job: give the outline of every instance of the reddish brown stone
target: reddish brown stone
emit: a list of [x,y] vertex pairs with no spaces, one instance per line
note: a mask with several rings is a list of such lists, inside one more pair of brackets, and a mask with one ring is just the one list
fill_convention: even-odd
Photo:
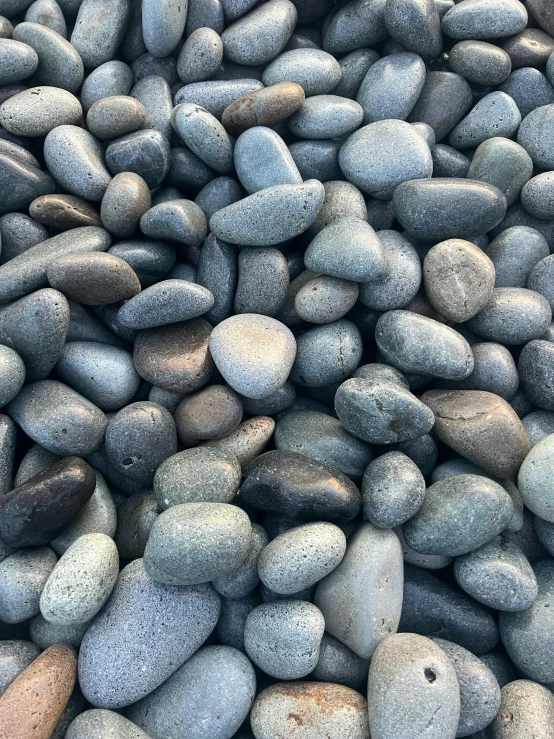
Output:
[[305,98],[303,87],[295,83],[283,82],[260,89],[237,99],[224,110],[222,116],[222,123],[228,132],[233,135],[238,136],[249,128],[256,126],[273,126],[289,117],[303,105]]
[[77,662],[75,650],[66,645],[60,644],[50,647],[37,657],[25,671],[11,684],[0,698],[0,739],[49,739],[71,696],[75,684]]

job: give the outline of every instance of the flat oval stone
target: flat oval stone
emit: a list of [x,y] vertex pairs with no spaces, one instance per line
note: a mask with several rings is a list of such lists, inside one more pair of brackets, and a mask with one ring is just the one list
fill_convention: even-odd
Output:
[[0,699],[0,723],[7,736],[16,737],[30,736],[43,737],[51,736],[70,699],[76,681],[77,659],[75,651],[66,644],[56,644],[43,652],[9,687]]
[[280,83],[296,83],[302,87],[306,97],[316,95],[325,95],[333,91],[341,77],[340,65],[332,55],[318,49],[305,48],[285,52],[272,61],[264,70],[262,78],[264,85],[271,86]]
[[100,143],[88,132],[76,126],[70,125],[59,125],[48,134],[44,143],[44,155],[47,166],[59,184],[71,193],[87,200],[100,201],[104,194],[110,181],[111,177],[104,164],[104,155]]
[[518,669],[530,678],[539,682],[552,682],[552,652],[554,648],[554,642],[552,638],[552,617],[550,609],[552,605],[552,586],[554,575],[554,568],[550,559],[545,559],[535,564],[534,569],[538,587],[538,596],[527,610],[519,612],[500,612],[499,617],[499,627],[503,644],[509,656]]
[[93,494],[96,482],[94,471],[86,462],[76,457],[68,457],[56,463],[2,497],[0,507],[2,511],[2,520],[0,524],[0,537],[5,544],[16,547],[27,546],[38,546],[50,542],[74,519]]
[[281,323],[270,317],[252,314],[241,314],[227,319],[219,324],[213,331],[210,337],[210,350],[216,366],[233,389],[247,397],[262,398],[278,390],[287,379],[296,356],[296,343],[290,330]]
[[83,107],[87,110],[96,102],[104,98],[121,95],[125,96],[129,94],[133,81],[132,71],[128,65],[121,61],[115,60],[106,62],[90,72],[83,84],[81,92],[81,96]]
[[224,503],[190,502],[172,506],[161,513],[152,526],[144,554],[144,567],[149,576],[156,581],[171,585],[193,585],[210,582],[218,577],[228,575],[238,568],[248,556],[252,543],[252,529],[249,518],[241,508]]
[[500,485],[482,476],[461,474],[449,477],[435,483],[428,488],[421,508],[403,527],[403,535],[408,545],[413,549],[422,553],[457,556],[470,552],[485,544],[503,531],[513,515],[513,504],[508,494]]
[[508,138],[515,134],[521,122],[521,113],[513,98],[501,91],[495,91],[483,97],[467,115],[457,124],[448,137],[448,143],[453,147],[459,149],[478,146],[486,140],[498,136]]
[[57,557],[49,547],[39,547],[30,549],[24,548],[10,555],[0,563],[0,616],[5,623],[14,624],[23,622],[39,613],[39,606],[40,594],[57,561]]
[[107,424],[107,420],[103,412],[79,394],[64,384],[53,380],[44,380],[25,386],[8,407],[8,412],[29,437],[54,453],[67,456],[74,455],[87,456],[98,449],[102,442]]
[[494,263],[496,275],[495,287],[510,287],[525,288],[531,271],[536,264],[549,255],[549,249],[546,239],[535,229],[525,226],[513,226],[502,231],[489,245],[486,253]]
[[320,520],[341,521],[350,520],[355,516],[361,505],[361,499],[358,489],[345,475],[323,463],[310,459],[303,455],[282,450],[265,453],[249,465],[245,472],[246,480],[241,489],[241,496],[243,500],[256,508],[306,520]]
[[262,691],[257,697],[251,712],[251,725],[257,739],[271,739],[278,731],[285,732],[287,736],[301,731],[307,738],[311,732],[315,735],[324,731],[331,738],[342,736],[352,739],[369,739],[369,729],[367,723],[367,705],[365,699],[356,691],[348,687],[328,682],[294,682],[274,684]]
[[554,703],[551,692],[543,686],[529,680],[515,680],[502,687],[500,708],[492,726],[493,735],[494,739],[515,739],[518,733],[523,734],[533,732],[537,737],[547,739],[547,732],[554,713]]
[[512,68],[512,62],[508,53],[496,45],[481,41],[468,40],[457,43],[453,46],[449,55],[449,65],[453,71],[461,75],[470,82],[485,85],[497,85],[504,81],[510,73]]
[[420,95],[409,116],[410,121],[426,123],[432,127],[438,144],[464,116],[471,107],[472,103],[472,93],[468,82],[461,76],[452,72],[430,71],[427,75]]
[[85,201],[73,195],[61,194],[53,194],[39,197],[32,202],[29,207],[29,214],[40,223],[64,230],[81,227],[91,226],[102,227],[102,221],[97,210]]
[[117,548],[111,538],[103,534],[88,534],[81,537],[68,548],[53,570],[41,594],[40,605],[42,615],[51,623],[63,625],[71,625],[86,622],[93,618],[107,600],[116,582],[119,571],[119,558]]
[[265,416],[255,416],[241,423],[235,431],[220,439],[206,441],[203,445],[234,454],[243,468],[261,454],[272,436],[275,428],[275,422],[272,418]]
[[325,275],[321,275],[307,282],[298,292],[295,298],[294,307],[297,314],[302,320],[318,324],[325,324],[339,319],[346,315],[355,304],[358,298],[359,290],[357,283],[343,280]]
[[167,138],[171,138],[171,113],[173,109],[173,105],[171,89],[166,79],[158,74],[151,74],[137,81],[131,91],[131,96],[137,100],[144,108],[145,113],[144,128],[157,130]]
[[61,8],[55,0],[35,0],[27,10],[25,16],[25,20],[29,22],[35,22],[46,26],[57,32],[65,38],[67,35],[67,28],[64,16]]
[[528,153],[531,157],[535,166],[549,170],[554,167],[554,153],[552,149],[552,132],[554,128],[554,104],[549,104],[537,108],[528,114],[523,120],[519,129],[517,138],[518,142]]
[[391,451],[382,455],[371,462],[365,471],[362,483],[362,494],[364,515],[371,523],[383,528],[393,528],[407,521],[419,510],[424,500],[425,492],[425,480],[417,466],[408,456],[398,451]]
[[438,178],[436,179],[420,179],[400,184],[394,192],[393,205],[396,216],[402,225],[411,236],[432,241],[439,241],[448,238],[466,238],[487,232],[500,222],[506,213],[506,197],[495,187],[483,182],[453,178]]
[[339,153],[339,164],[346,178],[364,192],[386,200],[390,199],[394,190],[399,184],[407,181],[430,177],[432,173],[432,156],[426,143],[411,126],[403,121],[378,121],[364,127],[350,136],[342,146]]
[[66,739],[101,739],[111,733],[121,739],[150,739],[148,735],[135,724],[118,713],[104,709],[91,709],[79,714],[69,725],[66,735]]
[[194,103],[203,107],[219,119],[227,107],[236,100],[263,88],[263,84],[258,79],[240,78],[225,80],[213,80],[188,84],[181,88],[175,95],[174,101],[176,105],[183,103]]
[[2,70],[0,73],[0,82],[1,86],[10,85],[30,77],[37,69],[39,62],[38,56],[33,48],[27,44],[8,38],[1,37],[0,40],[0,62]]
[[537,581],[530,564],[517,545],[502,537],[498,537],[483,546],[456,559],[454,566],[454,574],[459,585],[470,595],[484,605],[503,611],[522,611],[529,608],[537,596]]
[[397,631],[402,603],[403,567],[401,546],[397,537],[392,531],[379,529],[371,524],[364,523],[349,538],[346,553],[341,563],[317,587],[314,601],[324,615],[326,631],[337,638],[360,657],[370,658],[379,644],[386,636]]
[[183,280],[164,280],[141,292],[123,305],[118,314],[118,320],[126,327],[132,329],[145,329],[177,322],[189,320],[205,313],[213,306],[214,299],[210,291],[199,285]]
[[234,162],[238,177],[243,187],[251,194],[272,186],[285,185],[302,185],[302,178],[283,139],[274,131],[265,127],[253,127],[241,135],[236,142],[234,153]]
[[273,83],[266,87],[252,92],[239,98],[227,106],[222,113],[221,120],[224,127],[231,135],[238,136],[250,128],[257,126],[263,126],[272,127],[286,119],[300,108],[304,102],[305,96],[303,88],[295,82],[284,81]]
[[233,145],[231,139],[222,125],[209,111],[197,105],[190,103],[183,103],[174,107],[171,121],[174,129],[188,147],[206,164],[213,169],[223,174],[230,172],[233,166]]
[[473,354],[469,345],[461,334],[433,319],[408,311],[389,311],[377,321],[375,332],[376,342],[386,361],[402,371],[449,379],[465,379],[473,371],[474,363]]
[[554,443],[554,435],[549,434],[534,445],[523,461],[518,477],[518,486],[525,505],[534,513],[544,521],[554,522],[554,498],[551,493],[550,478],[552,471],[552,460],[551,456]]
[[120,138],[110,143],[105,152],[106,164],[111,173],[115,175],[121,172],[134,172],[143,178],[151,190],[157,187],[165,178],[168,173],[170,165],[170,148],[168,140],[158,131],[154,129],[144,129]]
[[368,703],[369,727],[372,735],[384,739],[413,734],[415,727],[422,727],[430,739],[452,739],[456,738],[460,712],[460,692],[455,670],[448,656],[432,641],[416,634],[405,633],[388,636],[377,648],[370,666],[368,681]]
[[543,336],[551,322],[551,310],[548,301],[539,293],[529,289],[504,287],[494,289],[492,297],[482,310],[468,322],[468,327],[480,336],[487,339],[508,345],[516,345],[523,344]]
[[324,186],[315,180],[309,180],[303,184],[293,185],[281,185],[267,188],[220,210],[211,217],[209,226],[216,237],[233,244],[244,246],[268,246],[280,243],[301,234],[314,222],[323,203],[324,197]]
[[241,479],[241,469],[236,457],[222,450],[205,447],[200,447],[179,452],[163,461],[156,472],[153,483],[154,493],[160,508],[164,510],[173,506],[188,503],[231,503],[237,492]]
[[142,10],[142,29],[145,46],[154,57],[168,57],[178,44],[183,34],[187,17],[188,3],[181,3],[176,0],[144,0]]
[[250,66],[266,64],[277,56],[286,44],[293,32],[297,18],[296,7],[288,0],[269,0],[269,4],[265,3],[262,7],[255,9],[225,29],[221,37],[223,44],[225,57],[233,62]]
[[415,52],[425,59],[433,59],[439,55],[442,45],[441,19],[434,0],[409,0],[408,4],[400,0],[395,0],[388,4],[385,10],[385,25],[392,38],[408,51]]
[[0,695],[4,693],[8,686],[39,656],[40,652],[39,648],[30,641],[18,640],[3,640],[0,645]]
[[174,415],[179,437],[184,445],[194,444],[197,440],[221,438],[236,430],[242,418],[243,410],[243,400],[229,386],[217,385],[211,385],[196,393],[189,394],[178,403]]
[[76,124],[82,116],[82,108],[78,99],[68,91],[53,87],[33,87],[11,97],[0,105],[0,124],[10,132],[16,135],[33,137],[44,136],[58,126],[66,124]]
[[10,212],[18,208],[26,208],[37,197],[54,192],[55,186],[54,182],[50,176],[32,164],[25,163],[19,158],[0,152],[0,185],[4,194],[3,201],[0,205],[0,215]]
[[334,55],[339,55],[346,52],[365,47],[371,46],[385,39],[387,35],[385,23],[385,9],[386,1],[380,0],[369,4],[361,0],[353,0],[353,2],[341,7],[331,18],[325,29],[323,36],[323,48],[328,52]]
[[486,472],[500,478],[508,478],[516,473],[531,448],[529,440],[519,418],[506,401],[493,393],[481,391],[457,390],[453,391],[432,390],[423,394],[422,399],[431,409],[435,415],[434,433],[445,444],[480,467]]
[[137,372],[145,379],[158,387],[168,390],[185,393],[194,391],[206,384],[211,374],[214,365],[208,346],[208,340],[213,327],[201,317],[189,321],[140,332],[135,342],[133,356]]
[[[144,569],[142,559],[137,559],[122,570],[108,603],[90,626],[81,645],[79,664],[79,681],[85,697],[94,705],[118,708],[135,702],[150,693],[170,676],[201,646],[215,626],[220,611],[220,598],[209,584],[176,588],[160,584],[150,579]],[[160,643],[158,629],[161,617],[166,625],[166,637]],[[142,670],[145,658],[149,662],[149,671]]]
[[238,262],[239,272],[237,286],[234,298],[235,313],[257,313],[273,317],[278,313],[284,303],[289,285],[289,273],[287,263],[283,254],[279,249],[270,247],[252,248],[247,247],[240,250]]
[[152,238],[175,240],[190,246],[199,246],[207,235],[206,219],[200,207],[190,200],[179,199],[160,203],[150,208],[140,219],[140,227],[143,233]]
[[132,172],[118,173],[109,184],[102,200],[100,213],[102,223],[106,229],[119,238],[125,238],[133,235],[137,229],[140,219],[151,207],[151,198],[148,186],[143,178]]
[[84,0],[80,4],[70,41],[81,57],[85,66],[93,69],[112,59],[123,37],[131,8],[130,0],[117,0],[107,3],[103,0]]
[[192,31],[188,37],[179,54],[177,62],[177,73],[184,84],[207,80],[217,71],[221,64],[223,57],[223,45],[219,33],[210,27],[201,26]]
[[87,114],[87,125],[90,132],[101,141],[113,139],[137,130],[143,127],[146,119],[146,111],[142,103],[132,97],[124,96],[113,96],[106,98],[102,98],[91,106]]
[[528,18],[527,12],[524,6],[516,0],[502,0],[498,2],[491,0],[473,0],[460,8],[455,6],[446,13],[442,20],[442,30],[448,37],[456,39],[482,39],[499,38],[513,35],[523,30],[527,24]]
[[363,118],[363,110],[357,102],[334,95],[315,95],[306,99],[306,100],[300,109],[288,119],[288,129],[299,138],[313,140],[335,138],[343,136],[351,132],[359,126]]
[[47,276],[51,285],[61,291],[72,299],[87,305],[104,305],[131,298],[139,292],[141,288],[138,278],[134,272],[125,261],[114,255],[101,252],[91,252],[79,254],[70,254],[58,257],[47,267]]
[[83,60],[78,52],[60,33],[42,24],[33,22],[23,22],[16,25],[13,32],[13,38],[30,46],[35,50],[39,60],[39,64],[36,74],[37,81],[41,84],[60,88],[76,94],[79,90],[83,82],[84,72]]

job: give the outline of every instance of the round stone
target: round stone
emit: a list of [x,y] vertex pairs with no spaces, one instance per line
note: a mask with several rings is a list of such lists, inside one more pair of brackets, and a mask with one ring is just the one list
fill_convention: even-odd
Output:
[[528,16],[526,9],[518,0],[502,0],[500,4],[490,0],[472,0],[467,6],[456,7],[456,5],[445,14],[442,21],[443,32],[448,36],[455,39],[481,39],[500,38],[513,35],[523,30],[527,24]]
[[39,602],[41,593],[57,561],[57,557],[49,547],[22,548],[10,555],[0,563],[0,617],[3,622],[10,624],[21,623],[38,614],[40,609]]
[[423,502],[425,494],[425,483],[424,478],[417,466],[408,456],[398,451],[392,451],[382,455],[369,464],[364,474],[362,485],[362,495],[364,515],[371,523],[383,528],[393,528],[402,524],[414,516],[420,508]]
[[524,344],[534,339],[540,339],[547,330],[551,322],[551,307],[547,300],[539,293],[529,289],[504,287],[494,289],[492,296],[486,305],[468,323],[468,328],[486,339],[508,345],[515,345]]
[[512,62],[507,51],[493,44],[481,41],[465,40],[454,45],[449,54],[449,65],[452,70],[471,82],[483,85],[497,85],[503,82],[511,72]]
[[298,84],[302,87],[306,96],[325,95],[334,90],[341,78],[341,71],[339,63],[331,54],[318,49],[304,48],[285,52],[272,61],[264,70],[262,77],[264,85],[269,86],[285,82]]
[[269,0],[269,2],[245,15],[226,28],[222,35],[222,39],[225,57],[233,62],[250,66],[266,64],[276,57],[284,47],[292,34],[297,20],[297,14],[296,7],[288,0]]
[[550,477],[552,473],[552,460],[551,456],[554,445],[554,434],[550,434],[534,445],[523,461],[518,477],[518,488],[525,504],[530,510],[542,519],[549,522],[554,522],[554,498],[551,492]]
[[78,715],[70,724],[67,730],[66,739],[99,739],[103,736],[107,736],[111,733],[121,739],[149,739],[148,735],[126,718],[115,712],[104,709],[90,709]]
[[554,150],[552,146],[552,133],[554,129],[554,104],[539,106],[527,115],[522,121],[518,131],[517,139],[519,144],[524,147],[532,159],[536,167],[549,170],[554,169]]
[[50,284],[71,298],[87,305],[104,305],[121,301],[132,297],[140,291],[141,287],[137,276],[125,261],[114,255],[100,252],[89,252],[91,253],[65,255],[59,257],[48,266],[47,275]]
[[278,82],[260,90],[256,90],[230,103],[222,113],[221,120],[224,127],[231,135],[238,136],[251,127],[260,126],[272,127],[289,117],[301,107],[305,99],[305,94],[302,87],[294,82]]
[[32,47],[25,43],[8,38],[0,37],[0,44],[0,82],[1,86],[10,85],[30,77],[37,69],[39,61],[36,51]]

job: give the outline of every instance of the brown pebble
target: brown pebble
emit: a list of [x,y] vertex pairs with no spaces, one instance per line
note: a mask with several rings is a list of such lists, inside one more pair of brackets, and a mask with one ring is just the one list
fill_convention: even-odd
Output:
[[301,107],[306,99],[303,88],[295,83],[283,82],[260,89],[237,99],[224,109],[222,116],[222,124],[230,134],[237,136],[253,126],[273,126],[289,117]]
[[97,210],[84,200],[73,195],[63,194],[51,194],[37,198],[29,205],[29,212],[32,218],[42,224],[64,230],[85,226],[102,226],[100,215]]
[[131,267],[122,259],[112,254],[101,252],[87,252],[79,254],[69,254],[60,257],[50,264],[47,270],[47,277],[51,285],[62,292],[69,298],[86,305],[106,305],[129,299],[141,291],[140,281]]
[[504,399],[490,392],[469,390],[432,390],[423,394],[421,400],[430,407],[435,416],[434,434],[445,444],[490,474],[500,478],[508,478],[515,475],[531,447],[526,431],[514,410]]
[[136,369],[140,376],[157,387],[176,392],[188,393],[198,389],[207,383],[214,367],[208,344],[212,325],[202,318],[197,318],[192,320],[146,330],[140,331],[135,342],[133,357]]
[[25,671],[11,684],[0,698],[0,739],[49,739],[71,696],[76,680],[77,659],[75,650],[64,644],[57,644],[50,647],[37,657]]

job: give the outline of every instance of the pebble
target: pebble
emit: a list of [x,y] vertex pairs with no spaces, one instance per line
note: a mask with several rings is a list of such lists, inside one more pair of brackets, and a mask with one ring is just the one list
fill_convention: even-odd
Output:
[[125,261],[114,255],[101,252],[90,252],[79,254],[67,254],[59,257],[50,263],[47,269],[47,277],[52,287],[59,289],[70,298],[86,305],[106,305],[130,298],[137,294],[140,290],[140,283],[137,276]]
[[39,60],[35,50],[30,46],[22,42],[2,37],[0,40],[0,60],[2,64],[2,70],[0,73],[0,82],[2,86],[9,85],[22,81],[31,76],[36,70],[39,64]]
[[399,736],[415,736],[414,731],[424,731],[430,739],[455,739],[460,715],[460,691],[454,667],[448,656],[431,640],[416,634],[406,633],[389,636],[377,648],[370,666],[368,681],[368,704],[369,726],[372,736],[388,739]]
[[456,557],[474,550],[490,541],[505,529],[513,514],[513,505],[509,496],[500,485],[482,476],[461,474],[446,478],[430,486],[426,491],[422,505],[417,512],[403,527],[403,535],[408,545],[416,551],[426,554],[435,554]]
[[507,138],[493,136],[487,139],[477,147],[467,173],[469,179],[479,180],[495,186],[504,193],[509,206],[516,202],[525,183],[533,176],[533,163],[529,155],[522,146]]
[[338,153],[342,142],[333,140],[311,140],[309,141],[298,141],[290,145],[290,152],[302,176],[305,180],[314,179],[319,179],[322,183],[342,177],[338,162]]
[[75,196],[51,194],[39,197],[32,202],[29,207],[29,212],[34,219],[42,224],[63,230],[88,226],[102,227],[102,221],[97,210],[85,201]]
[[257,313],[268,316],[273,317],[279,312],[284,303],[289,285],[289,273],[285,257],[277,248],[266,247],[258,248],[246,248],[240,250],[238,260],[238,279],[234,301],[235,312],[240,314],[247,313]]
[[24,384],[26,371],[24,362],[18,353],[7,346],[0,346],[0,406],[3,406],[10,402],[19,392]]
[[171,137],[171,115],[173,108],[171,89],[167,81],[160,75],[152,74],[140,79],[131,90],[131,95],[145,108],[145,118],[143,128],[156,130],[168,139]]
[[[251,547],[247,556],[243,563],[237,568],[227,575],[220,576],[212,583],[217,592],[226,598],[239,599],[245,598],[254,591],[260,580],[258,572],[258,563],[260,555],[269,542],[269,538],[267,533],[263,527],[255,523],[252,526],[252,534]],[[240,648],[244,651],[242,643]]]
[[293,32],[297,18],[296,7],[288,0],[269,0],[269,3],[248,13],[228,27],[221,36],[225,57],[233,62],[250,66],[266,64],[276,57],[283,49]]
[[0,525],[0,536],[5,544],[16,547],[39,546],[51,541],[74,519],[91,497],[95,489],[96,479],[93,469],[83,460],[76,457],[67,457],[48,467],[2,497],[1,504],[3,519]]
[[58,126],[77,123],[80,119],[82,114],[82,108],[77,98],[67,91],[54,87],[35,87],[10,97],[0,107],[0,124],[6,128],[9,132],[17,135],[33,137],[45,135]]
[[142,8],[142,29],[145,46],[154,57],[167,57],[177,46],[183,34],[187,15],[188,3],[181,3],[177,0],[144,0]]
[[223,59],[223,45],[218,32],[210,27],[197,27],[188,37],[179,54],[177,62],[177,72],[181,81],[185,84],[206,80],[214,74],[220,66]]
[[462,76],[470,82],[482,85],[498,85],[506,79],[512,70],[512,61],[507,51],[493,44],[481,41],[466,40],[455,44],[450,51],[448,63],[451,69]]
[[206,288],[184,280],[163,280],[143,291],[124,304],[118,314],[118,321],[128,329],[146,329],[187,320],[206,313],[214,304],[213,295]]
[[551,36],[540,28],[526,28],[522,31],[503,43],[503,49],[509,54],[513,69],[524,67],[538,67],[547,63],[549,57],[554,50],[554,46]]
[[45,650],[9,687],[0,698],[0,725],[6,736],[16,739],[33,736],[39,738],[48,737],[52,734],[70,699],[76,680],[77,660],[75,650],[64,644],[57,644]]
[[107,167],[113,175],[123,172],[133,172],[141,176],[146,182],[149,188],[153,189],[159,185],[167,175],[170,167],[170,148],[169,143],[165,136],[155,129],[144,129],[117,139],[109,144],[105,152],[105,159]]
[[385,40],[387,33],[384,16],[385,3],[380,2],[369,5],[356,0],[351,6],[344,6],[335,13],[326,26],[323,36],[323,49],[332,54],[341,54],[352,50],[371,46],[378,42]]
[[429,71],[426,76],[424,85],[418,98],[410,113],[409,118],[414,121],[426,123],[432,127],[435,133],[437,143],[443,140],[468,111],[472,104],[472,93],[468,82],[462,77],[456,73],[443,71]]
[[541,408],[548,410],[554,410],[554,399],[551,389],[552,363],[553,357],[552,352],[554,345],[549,341],[531,341],[523,348],[518,361],[518,371],[520,375],[522,388],[530,401]]
[[[110,708],[119,708],[135,702],[150,693],[175,672],[204,642],[215,626],[220,610],[219,597],[209,584],[177,588],[158,583],[148,578],[141,559],[136,559],[123,569],[107,604],[89,628],[81,645],[79,660],[79,680],[83,693],[89,702],[96,706]],[[165,625],[165,639],[159,640],[159,623]],[[146,659],[149,666],[149,670],[142,670]]]
[[237,181],[230,177],[223,176],[212,180],[203,187],[195,198],[195,203],[201,207],[208,221],[214,213],[226,206],[236,202],[242,197],[243,191],[241,187]]
[[83,535],[68,548],[54,568],[45,585],[40,598],[40,610],[45,619],[57,625],[72,625],[87,622],[94,617],[107,600],[116,582],[119,570],[119,560],[117,548],[112,539],[104,534],[91,533]]
[[554,522],[554,502],[550,493],[550,488],[548,482],[551,466],[550,454],[554,440],[554,435],[548,434],[534,445],[523,461],[518,477],[518,486],[525,505],[534,513],[542,519],[549,522]]
[[67,37],[67,28],[64,15],[58,3],[54,0],[36,0],[28,8],[25,15],[25,21],[30,22],[35,22],[50,28],[58,33],[65,38]]
[[2,247],[0,257],[0,264],[4,264],[14,258],[14,257],[48,238],[48,233],[45,227],[28,216],[21,213],[8,213],[0,217],[0,236],[2,240]]
[[283,53],[271,62],[264,70],[262,80],[266,87],[286,82],[299,84],[303,89],[305,96],[318,96],[330,94],[341,80],[341,69],[337,60],[330,54],[319,49],[301,48]]
[[83,84],[81,94],[83,107],[88,111],[93,104],[100,100],[114,96],[127,96],[131,90],[133,79],[132,71],[128,65],[121,61],[115,60],[106,62],[90,72]]
[[129,709],[129,716],[153,738],[167,736],[189,736],[198,739],[213,737],[235,736],[235,732],[247,717],[256,693],[256,678],[253,666],[245,655],[236,649],[225,646],[208,646],[201,649],[166,682],[157,690]]
[[39,648],[30,641],[18,640],[3,640],[0,644],[0,695],[3,694],[10,684],[39,656],[40,652]]
[[362,483],[363,508],[366,519],[373,524],[382,528],[393,528],[411,519],[417,512],[424,501],[425,491],[425,482],[422,474],[412,460],[400,451],[392,451],[384,454],[369,464],[365,471]]
[[529,289],[504,287],[494,289],[492,297],[482,310],[472,318],[468,325],[469,328],[483,338],[509,345],[515,345],[524,344],[532,340],[541,338],[547,330],[551,321],[551,308],[547,300],[539,293]]
[[377,311],[384,311],[406,307],[416,295],[421,284],[422,272],[420,259],[416,250],[407,239],[396,231],[386,230],[378,232],[377,237],[383,248],[385,259],[385,266],[384,275],[379,279],[360,285],[360,302],[367,307]]
[[147,183],[143,178],[132,172],[124,172],[116,175],[109,184],[102,200],[100,212],[102,224],[110,233],[119,238],[131,237],[136,231],[142,216],[151,208],[151,198]]
[[131,4],[129,0],[114,0],[108,3],[103,0],[84,0],[79,5],[77,16],[70,40],[71,44],[80,55],[85,66],[94,69],[113,58],[117,48],[122,40],[129,17]]
[[545,238],[535,229],[524,226],[513,226],[501,232],[488,246],[486,252],[494,264],[496,274],[495,287],[504,287],[525,288],[531,271],[536,264],[549,255],[549,248]]
[[297,185],[302,184],[302,178],[283,139],[274,131],[266,127],[256,127],[249,129],[238,138],[234,150],[234,163],[240,183],[250,195],[268,187],[280,185]]
[[46,649],[53,645],[62,643],[74,647],[76,650],[80,645],[85,634],[90,624],[90,622],[73,626],[58,626],[51,624],[45,620],[41,613],[39,613],[29,621],[29,631],[34,643],[41,649]]
[[455,39],[481,39],[500,38],[516,34],[523,30],[527,24],[528,16],[525,7],[517,0],[503,0],[499,3],[489,0],[474,0],[466,6],[459,8],[455,6],[447,12],[442,21],[442,30],[448,36]]
[[247,617],[245,626],[244,641],[247,654],[257,666],[270,676],[283,680],[289,680],[304,677],[314,669],[319,659],[319,648],[325,627],[325,622],[321,611],[310,602],[296,600],[284,600],[257,606]]
[[517,369],[512,355],[507,348],[499,344],[488,342],[480,342],[472,345],[472,350],[474,357],[474,370],[465,380],[454,382],[440,382],[442,387],[453,389],[474,390],[482,390],[494,393],[509,401],[514,397],[518,389],[520,382]]
[[174,101],[176,105],[183,103],[192,103],[202,106],[217,118],[221,117],[225,109],[236,100],[263,88],[263,84],[257,79],[241,77],[237,79],[212,80],[187,84],[175,94]]
[[352,322],[342,319],[328,324],[310,329],[298,337],[296,359],[291,372],[291,379],[302,386],[311,387],[324,387],[333,383],[339,383],[349,376],[360,363],[362,351],[362,342],[361,335],[358,329]]
[[538,739],[547,739],[550,723],[554,714],[554,703],[551,692],[544,687],[530,680],[520,679],[509,683],[502,688],[500,708],[492,726],[492,730],[494,739],[515,739],[518,733],[531,736],[533,732]]
[[497,136],[508,138],[515,134],[521,122],[522,115],[514,100],[504,92],[496,91],[482,98],[468,114],[455,127],[448,136],[448,143],[453,147],[459,149],[477,146],[490,138]]
[[554,103],[554,90],[548,79],[538,70],[531,68],[522,68],[512,72],[506,80],[500,87],[501,91],[512,97],[518,107],[523,118],[537,108]]
[[174,130],[191,150],[208,166],[220,173],[225,174],[232,170],[233,162],[233,146],[229,136],[220,122],[207,110],[197,105],[190,103],[182,103],[174,108],[171,119]]
[[[38,547],[31,549],[22,549],[7,557],[0,565],[0,617],[3,622],[10,624],[21,623],[39,613],[39,601],[41,592],[56,564],[57,558],[53,551],[47,547]],[[0,701],[0,716],[2,701]],[[3,698],[7,695],[5,691]]]
[[104,709],[90,709],[81,713],[70,723],[66,735],[66,739],[103,739],[112,735],[124,739],[150,739],[150,737],[133,723],[118,713]]
[[549,104],[538,107],[527,115],[522,121],[518,131],[517,138],[518,142],[528,153],[532,159],[535,166],[545,169],[551,169],[554,165],[554,156],[551,145],[551,133],[554,128],[554,104]]
[[208,446],[234,454],[243,469],[252,461],[263,452],[274,432],[275,422],[272,418],[265,416],[255,416],[242,422],[234,432],[220,439],[206,441],[202,446]]
[[327,682],[286,682],[272,685],[261,692],[256,699],[251,714],[251,725],[257,739],[272,739],[280,730],[285,737],[296,734],[307,738],[311,734],[316,736],[325,731],[330,739],[341,737],[348,739],[369,739],[369,730],[367,722],[367,702],[360,693],[348,687]]
[[26,208],[36,198],[43,195],[52,193],[55,188],[54,183],[50,176],[31,164],[25,163],[9,154],[0,152],[0,185],[5,196],[0,207],[0,216],[19,208]]
[[229,133],[237,137],[254,126],[266,126],[270,127],[276,125],[294,113],[303,105],[305,98],[304,89],[295,82],[284,81],[271,84],[266,87],[241,97],[228,105],[223,112],[221,118],[222,124]]
[[94,136],[102,141],[117,138],[137,130],[143,127],[146,119],[146,110],[140,101],[128,96],[115,96],[100,99],[90,107],[87,114],[87,125],[90,131]]

